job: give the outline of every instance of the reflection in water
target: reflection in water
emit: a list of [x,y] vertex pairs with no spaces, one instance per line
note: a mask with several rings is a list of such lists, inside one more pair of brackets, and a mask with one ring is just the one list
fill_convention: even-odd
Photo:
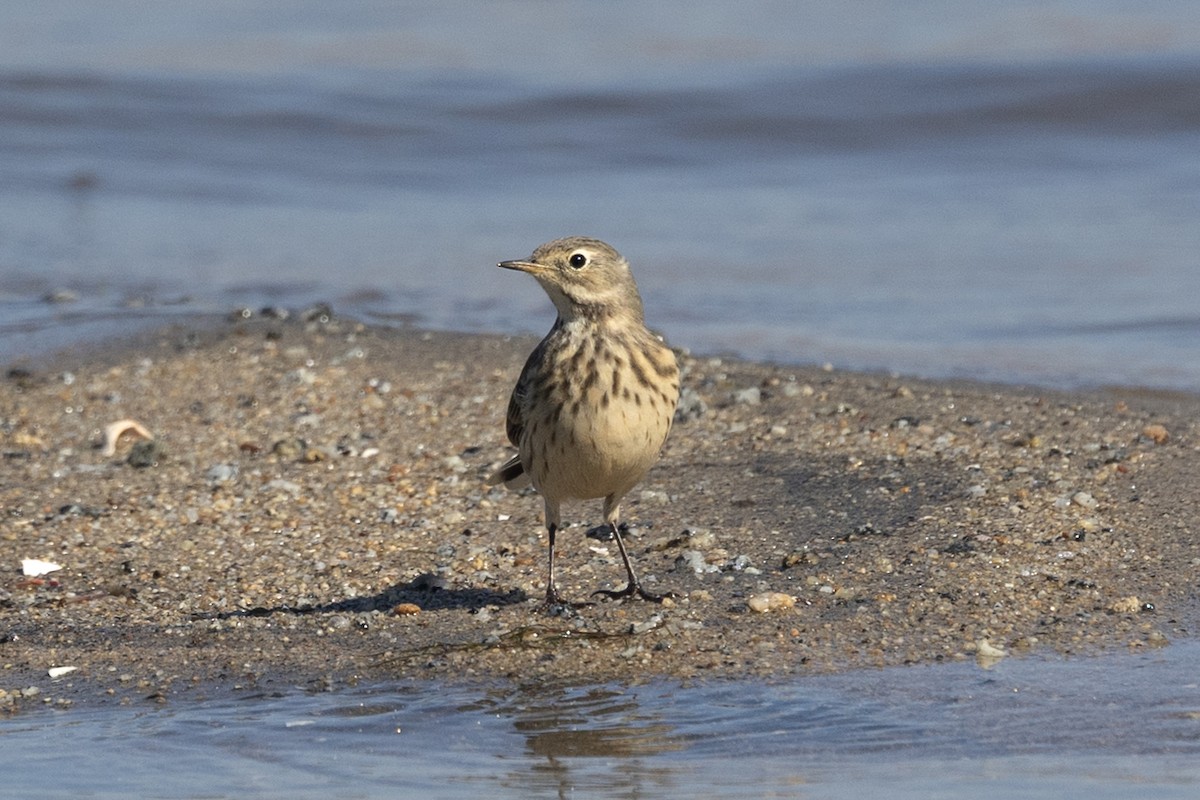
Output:
[[574,792],[601,793],[625,797],[640,796],[653,786],[656,794],[680,785],[674,778],[678,766],[652,760],[654,756],[687,748],[685,743],[662,717],[662,708],[642,708],[637,688],[601,687],[543,689],[528,686],[512,692],[493,692],[486,701],[465,707],[488,712],[510,720],[514,730],[524,736],[524,750],[528,761],[496,778],[506,788],[540,791],[564,798]]
[[683,748],[683,744],[671,737],[671,727],[661,721],[659,712],[640,711],[637,696],[634,692],[607,688],[593,688],[581,690],[558,690],[550,694],[523,697],[520,709],[508,709],[509,713],[516,712],[513,727],[526,736],[528,752],[549,757],[582,756],[597,757],[651,755]]
[[[801,677],[778,683],[720,682],[683,687],[662,681],[643,685],[476,687],[411,684],[173,704],[162,709],[145,707],[30,713],[0,721],[0,747],[6,767],[3,790],[11,796],[121,798],[132,796],[346,798],[420,797],[424,800],[482,795],[495,799],[552,797],[793,797],[798,789],[828,797],[918,798],[991,794],[1049,799],[1086,792],[1089,799],[1126,797],[1131,783],[1145,796],[1191,798],[1200,784],[1200,688],[1193,670],[1200,644],[1183,642],[1155,652],[1066,661],[1005,659],[988,672],[968,663]],[[70,741],[67,760],[57,743]]]

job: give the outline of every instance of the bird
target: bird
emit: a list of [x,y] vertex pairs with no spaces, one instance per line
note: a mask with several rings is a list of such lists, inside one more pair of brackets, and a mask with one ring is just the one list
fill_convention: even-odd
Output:
[[499,262],[498,267],[531,274],[548,294],[558,313],[552,327],[528,357],[510,397],[506,419],[507,438],[519,451],[491,475],[488,482],[516,489],[531,484],[542,495],[548,542],[548,571],[544,609],[573,605],[559,596],[555,581],[555,548],[563,501],[602,499],[604,523],[616,541],[628,577],[625,589],[593,592],[614,599],[633,597],[660,603],[666,596],[647,591],[640,583],[619,529],[621,501],[657,461],[669,433],[679,397],[680,375],[674,352],[645,325],[642,300],[628,262],[615,248],[595,238],[571,236],[539,245],[528,259]]

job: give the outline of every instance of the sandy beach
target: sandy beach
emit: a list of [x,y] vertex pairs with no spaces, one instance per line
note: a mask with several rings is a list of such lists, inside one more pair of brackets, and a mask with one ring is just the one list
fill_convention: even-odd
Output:
[[[395,679],[589,681],[786,675],[907,663],[1163,646],[1195,630],[1200,480],[1198,397],[1122,389],[1067,393],[752,363],[683,354],[684,400],[661,462],[625,502],[630,551],[649,589],[677,594],[664,604],[602,601],[559,616],[541,612],[547,551],[538,496],[485,486],[487,474],[512,452],[502,432],[506,398],[534,339],[383,329],[319,315],[307,320],[247,319],[206,326],[181,326],[33,364],[7,364],[0,394],[0,707],[158,701],[252,687],[267,691]],[[559,589],[579,601],[624,581],[616,544],[585,535],[600,519],[599,501],[565,508],[572,526],[560,536]],[[151,441],[130,430],[105,451],[105,428],[124,419],[143,425]],[[26,558],[61,566],[41,576],[22,573]],[[48,669],[77,668],[52,680]]]

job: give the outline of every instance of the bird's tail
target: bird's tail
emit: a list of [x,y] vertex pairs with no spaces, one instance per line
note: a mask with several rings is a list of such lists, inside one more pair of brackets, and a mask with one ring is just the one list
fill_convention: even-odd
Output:
[[504,464],[488,478],[487,485],[493,485],[503,483],[507,489],[521,489],[530,484],[530,477],[525,471],[519,455],[515,455]]

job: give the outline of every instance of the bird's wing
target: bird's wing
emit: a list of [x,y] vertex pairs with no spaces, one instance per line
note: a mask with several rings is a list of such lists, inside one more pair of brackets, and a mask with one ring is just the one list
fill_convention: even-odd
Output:
[[544,340],[532,352],[526,362],[511,394],[507,410],[506,421],[506,433],[511,444],[518,447],[526,422],[525,416],[526,400],[535,379],[535,373],[542,357]]

